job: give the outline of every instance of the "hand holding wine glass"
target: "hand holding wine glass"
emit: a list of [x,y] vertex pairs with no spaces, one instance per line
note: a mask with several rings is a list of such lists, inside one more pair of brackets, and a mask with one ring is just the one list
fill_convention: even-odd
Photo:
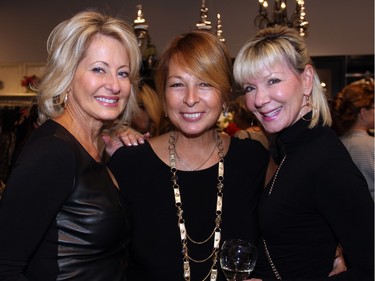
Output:
[[221,247],[220,256],[220,264],[223,272],[225,276],[228,281],[237,281],[246,279],[254,268],[257,259],[256,248],[251,242],[239,239],[231,239],[225,241]]

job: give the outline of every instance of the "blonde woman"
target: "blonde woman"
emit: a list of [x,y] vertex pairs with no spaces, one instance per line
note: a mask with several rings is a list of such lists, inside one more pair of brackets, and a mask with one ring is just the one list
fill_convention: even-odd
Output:
[[261,30],[241,48],[234,64],[234,74],[236,81],[243,87],[247,106],[268,133],[274,134],[275,138],[270,147],[270,151],[277,165],[276,171],[263,190],[258,207],[259,224],[261,237],[258,250],[258,259],[254,276],[263,280],[328,280],[339,243],[343,247],[348,269],[334,276],[335,280],[374,280],[374,203],[368,190],[366,181],[351,159],[345,147],[330,127],[331,119],[329,107],[306,47],[305,43],[296,30],[278,26]]
[[137,85],[141,57],[136,39],[131,25],[121,20],[93,11],[83,11],[58,25],[49,36],[47,44],[49,55],[45,71],[38,94],[40,126],[36,129],[18,157],[10,176],[0,206],[0,280],[30,280],[121,281],[125,281],[125,262],[129,230],[126,218],[127,214],[118,190],[111,177],[102,158],[101,131],[104,125],[118,118],[125,111],[124,118],[130,117],[136,105],[134,89]]

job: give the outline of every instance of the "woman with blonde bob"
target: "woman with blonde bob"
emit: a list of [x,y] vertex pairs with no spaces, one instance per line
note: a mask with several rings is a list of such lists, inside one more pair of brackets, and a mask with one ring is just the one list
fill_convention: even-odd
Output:
[[[263,190],[258,207],[258,218],[261,237],[258,249],[258,260],[254,276],[262,280],[329,280],[329,275],[336,280],[374,280],[374,203],[369,193],[365,179],[353,162],[344,146],[330,127],[331,119],[328,104],[312,62],[308,55],[305,43],[296,30],[278,26],[259,31],[256,35],[241,48],[234,64],[234,77],[244,90],[247,106],[255,115],[266,131],[275,135],[270,150],[277,165],[276,171]],[[342,246],[348,270],[333,276],[332,267],[338,245]]]
[[141,57],[138,45],[131,25],[121,20],[93,11],[83,11],[59,24],[51,33],[47,41],[48,59],[38,92],[39,118],[40,124],[24,147],[9,177],[0,206],[0,280],[28,280],[125,281],[126,254],[128,247],[129,227],[126,219],[127,215],[118,189],[106,167],[103,158],[101,132],[106,123],[110,124],[124,112],[124,118],[128,119],[136,105],[134,89],[137,85]]

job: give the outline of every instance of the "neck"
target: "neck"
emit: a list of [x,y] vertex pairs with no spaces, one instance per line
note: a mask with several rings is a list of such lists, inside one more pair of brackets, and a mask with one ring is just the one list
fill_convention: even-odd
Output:
[[58,123],[68,130],[77,140],[85,149],[96,161],[100,161],[102,153],[104,147],[103,142],[99,136],[103,123],[95,122],[91,122],[84,123],[81,119],[77,118],[73,118],[71,114],[66,112],[53,120]]
[[194,171],[210,166],[218,161],[218,157],[215,157],[215,152],[217,149],[218,134],[216,130],[207,132],[207,133],[198,137],[193,137],[193,138],[185,136],[182,132],[172,132],[170,137],[175,139],[174,147],[175,147],[174,153],[177,159],[177,165],[181,170]]

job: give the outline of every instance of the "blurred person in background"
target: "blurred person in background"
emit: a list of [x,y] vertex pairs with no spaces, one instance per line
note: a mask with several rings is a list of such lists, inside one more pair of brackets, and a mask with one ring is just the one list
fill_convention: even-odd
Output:
[[246,138],[250,138],[259,141],[267,150],[269,146],[269,142],[264,130],[263,129],[253,113],[252,114],[246,106],[245,100],[245,96],[241,95],[235,99],[232,105],[231,111],[233,112],[233,121],[237,126],[241,130],[235,131],[234,136],[241,139]]
[[354,83],[346,86],[334,98],[331,106],[333,121],[332,129],[333,128],[349,152],[353,160],[366,178],[371,195],[374,199],[374,137],[368,133],[374,130],[374,83],[370,80],[363,80],[362,83]]
[[136,113],[131,122],[130,127],[140,133],[143,134],[149,133],[149,137],[153,137],[158,135],[168,129],[167,125],[168,121],[164,114],[162,106],[155,91],[151,86],[146,83],[142,83],[139,87],[137,94],[137,101],[139,109]]

